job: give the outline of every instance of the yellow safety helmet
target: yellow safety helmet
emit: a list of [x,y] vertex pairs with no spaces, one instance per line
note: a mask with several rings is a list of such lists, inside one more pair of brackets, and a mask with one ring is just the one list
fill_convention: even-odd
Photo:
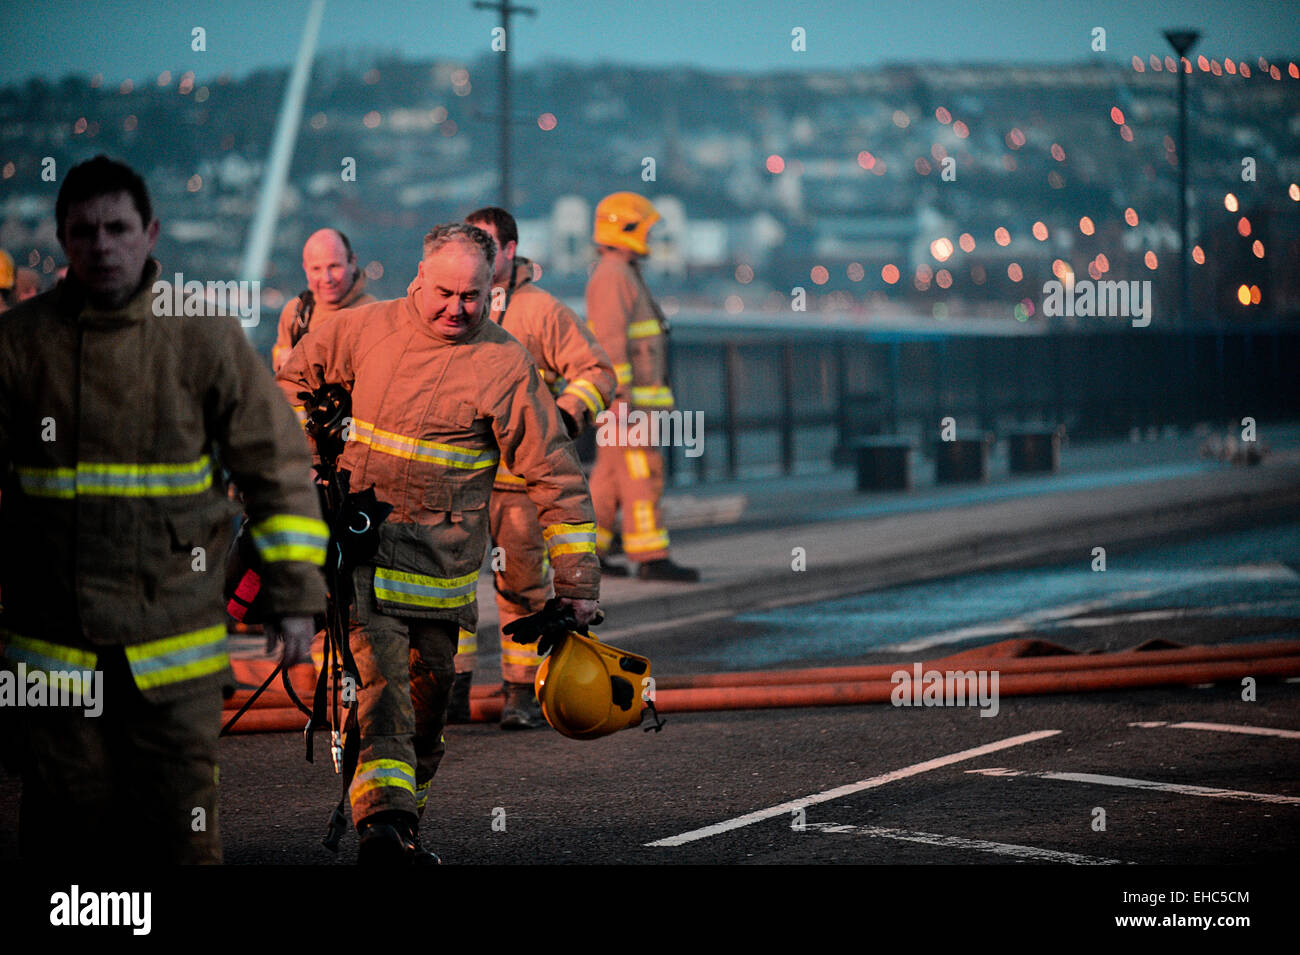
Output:
[[15,283],[15,271],[14,262],[11,256],[3,250],[0,250],[0,290],[6,290],[14,287]]
[[595,639],[570,631],[540,664],[535,680],[536,694],[546,721],[561,734],[576,739],[595,739],[640,724],[646,703],[644,695],[649,687],[650,663],[647,658],[602,643]]
[[648,234],[651,228],[661,217],[649,200],[633,192],[619,192],[607,196],[599,202],[596,208],[593,235],[594,242],[601,245],[626,248],[640,255],[649,255]]

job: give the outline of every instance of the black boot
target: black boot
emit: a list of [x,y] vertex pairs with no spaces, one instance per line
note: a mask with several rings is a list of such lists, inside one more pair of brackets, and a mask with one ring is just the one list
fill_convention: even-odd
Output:
[[365,818],[358,826],[360,841],[358,856],[358,865],[386,867],[413,865],[433,865],[440,864],[438,856],[421,846],[418,835],[418,818],[408,813],[399,811],[384,811]]
[[538,728],[546,724],[532,684],[521,684],[505,682],[505,698],[500,723],[502,729],[516,730]]
[[466,724],[471,722],[470,697],[470,691],[473,675],[472,671],[456,673],[450,694],[446,720],[447,724]]
[[669,558],[662,558],[640,564],[638,570],[638,578],[642,580],[652,580],[682,582],[698,582],[701,576],[697,569],[684,567],[676,564]]

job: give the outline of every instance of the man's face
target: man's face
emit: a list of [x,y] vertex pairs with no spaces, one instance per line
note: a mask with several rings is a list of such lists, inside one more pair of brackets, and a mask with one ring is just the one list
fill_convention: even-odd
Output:
[[160,226],[156,219],[148,224],[143,222],[128,192],[120,191],[95,197],[69,207],[64,224],[63,246],[72,275],[89,290],[92,300],[103,307],[119,307],[127,302],[140,283],[146,262],[156,246]]
[[497,250],[493,268],[492,283],[494,287],[507,287],[511,270],[513,270],[516,245],[513,241],[507,247],[503,247],[495,225],[489,222],[472,222],[471,224],[488,233],[496,244]]
[[355,256],[350,258],[342,242],[333,234],[318,235],[312,237],[304,247],[303,266],[309,288],[316,300],[332,305],[338,304],[349,293],[354,281]]
[[464,337],[472,331],[488,296],[492,276],[490,268],[479,248],[466,241],[454,240],[442,246],[421,261],[419,271],[421,317],[430,323],[438,334],[453,340]]

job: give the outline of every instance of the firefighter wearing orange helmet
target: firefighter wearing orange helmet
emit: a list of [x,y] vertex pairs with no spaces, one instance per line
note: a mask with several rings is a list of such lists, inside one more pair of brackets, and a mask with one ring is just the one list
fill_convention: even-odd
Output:
[[[667,379],[667,322],[641,277],[638,261],[649,255],[648,234],[660,216],[648,199],[628,191],[605,196],[596,207],[593,236],[600,255],[586,290],[588,325],[613,361],[618,381],[615,401],[607,413],[625,419],[630,411],[670,411],[675,403]],[[622,511],[622,546],[628,558],[638,563],[638,576],[644,580],[698,581],[699,571],[675,564],[669,557],[669,540],[660,504],[663,488],[663,457],[655,446],[631,446],[601,439],[598,433],[596,459],[590,481],[597,526],[597,545],[605,572],[617,575],[623,568],[606,563],[618,513]],[[608,433],[628,434],[628,428],[608,428]]]

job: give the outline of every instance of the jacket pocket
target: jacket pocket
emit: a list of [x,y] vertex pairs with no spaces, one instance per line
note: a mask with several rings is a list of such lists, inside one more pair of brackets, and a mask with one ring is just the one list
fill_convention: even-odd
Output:
[[430,415],[431,423],[442,426],[452,426],[463,431],[470,431],[478,416],[476,407],[472,404],[451,397],[434,400],[430,407]]

